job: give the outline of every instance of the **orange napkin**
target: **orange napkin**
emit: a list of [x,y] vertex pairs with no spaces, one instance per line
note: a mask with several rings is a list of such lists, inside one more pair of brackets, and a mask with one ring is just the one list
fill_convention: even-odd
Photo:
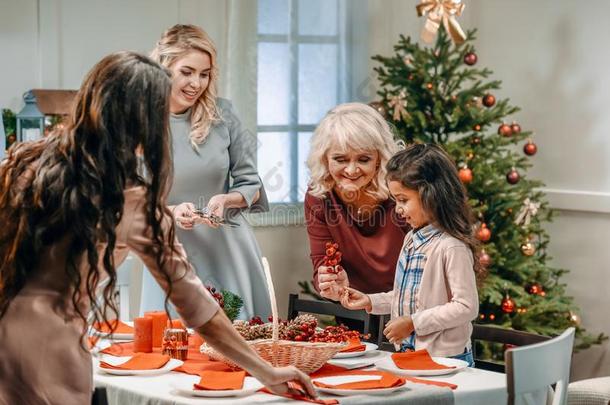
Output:
[[200,373],[201,379],[199,383],[194,385],[194,389],[199,390],[239,390],[243,388],[244,379],[246,375],[245,371],[226,372],[220,371],[204,371]]
[[[328,376],[353,375],[379,375],[384,372],[378,371],[348,370],[348,369],[326,363],[324,366],[317,371],[311,374],[311,378],[318,378]],[[423,379],[407,376],[402,376],[407,381],[420,384],[425,384],[443,387],[447,387],[453,390],[459,387],[455,384],[445,382]]]
[[119,320],[113,319],[115,320],[109,320],[109,323],[113,329],[116,326],[114,330],[108,328],[108,325],[104,322],[94,322],[93,327],[96,330],[103,333],[129,333],[134,334],[134,328],[124,323]]
[[275,394],[270,391],[266,388],[259,389],[259,392],[263,392],[268,394],[275,395],[283,397],[294,400],[302,401],[324,405],[335,405],[339,404],[339,401],[332,399],[323,399],[313,398],[308,395],[303,387],[297,382],[292,381],[287,383],[291,391],[284,394]]
[[[213,361],[206,355],[200,352],[198,346],[196,350],[194,347],[189,347],[187,359],[183,365],[173,370],[174,371],[186,373],[186,374],[199,375],[204,371],[208,370],[219,371],[234,371],[229,366],[222,362],[218,361]],[[117,356],[134,356],[134,342],[126,342],[115,344],[101,351],[101,353]],[[153,348],[153,353],[162,353],[161,348]]]
[[405,377],[406,380],[414,383],[421,384],[431,385],[441,387],[446,387],[451,389],[452,390],[458,389],[458,385],[446,382],[437,381],[418,378],[412,377]]
[[366,351],[366,347],[365,345],[361,343],[360,339],[351,339],[346,347],[340,351],[341,353]]
[[312,382],[314,385],[325,388],[348,389],[356,390],[363,389],[378,389],[395,387],[405,385],[406,379],[389,373],[378,373],[382,375],[382,379],[367,380],[347,383],[335,384],[327,384],[317,381]]
[[87,338],[87,342],[89,350],[93,349],[93,348],[96,344],[98,342],[99,338],[98,336],[88,336]]
[[450,369],[455,368],[455,366],[444,366],[433,361],[427,350],[423,349],[418,351],[398,353],[393,353],[391,356],[395,364],[398,368],[410,370],[427,370]]
[[124,363],[117,366],[112,365],[103,361],[100,361],[100,367],[110,369],[135,370],[141,370],[158,369],[164,366],[170,359],[170,357],[166,355],[154,353],[139,353],[134,355],[131,359]]

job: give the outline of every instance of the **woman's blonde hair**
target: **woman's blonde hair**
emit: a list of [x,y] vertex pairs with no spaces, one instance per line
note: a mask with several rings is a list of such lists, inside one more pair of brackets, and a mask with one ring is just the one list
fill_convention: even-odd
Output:
[[390,196],[386,181],[386,164],[398,148],[389,125],[377,111],[368,105],[360,103],[346,103],[337,106],[328,112],[318,125],[312,137],[310,151],[307,161],[307,165],[310,171],[309,194],[318,197],[323,197],[336,185],[328,170],[327,153],[331,146],[337,146],[342,150],[377,151],[380,159],[376,176],[366,187],[364,191],[378,200],[385,200]]
[[211,65],[210,78],[208,86],[192,107],[190,141],[194,148],[204,142],[213,124],[221,120],[216,103],[218,78],[217,55],[213,42],[204,30],[194,25],[177,24],[167,30],[162,36],[151,53],[150,57],[168,69],[176,60],[194,49],[209,54]]

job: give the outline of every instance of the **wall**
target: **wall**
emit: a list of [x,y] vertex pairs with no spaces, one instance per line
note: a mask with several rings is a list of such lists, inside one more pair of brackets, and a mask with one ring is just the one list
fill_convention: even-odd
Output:
[[216,0],[131,0],[127,3],[120,0],[88,1],[69,0],[0,0],[0,47],[3,51],[0,66],[0,106],[19,111],[23,105],[21,97],[24,91],[33,88],[51,88],[74,89],[79,87],[85,74],[96,62],[109,53],[121,50],[132,50],[148,54],[164,30],[177,23],[195,23],[204,27],[216,41],[219,49],[223,49],[226,36],[224,23],[227,12],[227,3]]
[[[610,235],[610,182],[609,169],[610,141],[606,133],[610,125],[610,114],[606,114],[610,91],[610,54],[604,51],[610,30],[604,19],[610,10],[610,4],[602,0],[588,0],[586,13],[579,2],[564,0],[513,1],[469,1],[460,22],[464,28],[477,27],[479,64],[491,68],[503,85],[497,96],[508,97],[523,110],[515,116],[524,128],[533,129],[539,149],[530,176],[546,181],[550,201],[560,214],[550,227],[551,241],[549,249],[554,265],[572,270],[564,279],[581,310],[583,326],[591,331],[610,333],[607,309],[610,305],[610,252],[606,245]],[[121,49],[149,50],[165,28],[177,22],[192,22],[205,26],[222,51],[227,37],[226,19],[230,3],[213,0],[109,0],[101,1],[57,0],[0,0],[0,107],[21,108],[21,94],[29,88],[78,87],[85,72],[105,53]],[[256,228],[255,233],[275,275],[281,312],[285,313],[288,292],[297,291],[296,281],[310,278],[306,232],[302,227]],[[414,12],[415,0],[367,0],[369,28],[359,39],[369,50],[368,54],[390,54],[400,32],[417,38],[422,22]],[[610,348],[605,344],[575,355],[572,379],[610,374]],[[375,83],[370,68],[375,64],[369,60],[369,68],[358,68],[360,92],[359,99],[367,101],[374,97]]]
[[[499,97],[509,97],[512,103],[523,108],[515,117],[526,128],[534,130],[539,152],[532,160],[534,166],[530,173],[531,177],[541,179],[546,183],[549,199],[554,207],[560,209],[558,218],[548,227],[551,237],[549,249],[553,265],[572,270],[562,280],[568,285],[567,290],[582,310],[582,325],[590,331],[610,333],[610,319],[607,314],[610,303],[610,253],[607,247],[610,234],[610,141],[608,134],[610,119],[608,108],[610,89],[609,53],[601,50],[606,49],[610,31],[604,17],[610,9],[610,4],[602,0],[589,1],[586,8],[595,12],[584,12],[579,2],[548,0],[515,0],[511,1],[487,0],[472,7],[472,18],[478,29],[478,44],[479,64],[489,66],[503,83]],[[597,375],[610,375],[610,349],[607,342],[602,346],[577,354],[573,359],[572,380]]]

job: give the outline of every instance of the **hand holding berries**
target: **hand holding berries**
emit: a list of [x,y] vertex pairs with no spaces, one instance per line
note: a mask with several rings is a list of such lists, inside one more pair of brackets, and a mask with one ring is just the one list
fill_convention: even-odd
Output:
[[343,306],[348,309],[355,310],[364,309],[370,312],[372,309],[372,304],[370,299],[368,295],[361,292],[357,290],[350,288],[345,288],[341,297],[340,301]]
[[339,300],[345,288],[349,287],[349,282],[347,274],[341,266],[337,266],[334,268],[339,269],[336,273],[332,267],[320,266],[318,269],[318,284],[321,296],[325,298],[337,301]]

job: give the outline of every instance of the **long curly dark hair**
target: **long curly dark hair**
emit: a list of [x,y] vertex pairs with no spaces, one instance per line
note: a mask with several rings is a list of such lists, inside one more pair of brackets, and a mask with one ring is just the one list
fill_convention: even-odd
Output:
[[[161,227],[161,218],[171,214],[166,206],[166,197],[172,180],[171,148],[168,123],[169,112],[170,78],[166,70],[148,57],[132,52],[118,52],[103,58],[87,75],[77,96],[67,127],[35,142],[15,144],[0,166],[0,289],[0,318],[5,314],[12,301],[38,271],[44,271],[43,264],[38,262],[42,252],[57,243],[66,243],[65,288],[62,295],[71,298],[73,309],[83,322],[84,334],[88,315],[96,321],[109,322],[107,312],[118,313],[112,296],[116,282],[116,271],[113,254],[117,237],[115,230],[122,218],[124,203],[124,190],[132,186],[145,186],[147,195],[147,220],[153,235],[158,266],[164,268],[163,245],[174,245],[163,242],[174,239],[173,224],[165,233]],[[96,301],[96,290],[105,276],[110,279],[103,289],[101,302]],[[147,176],[138,174],[138,158],[136,150],[140,151]],[[165,275],[171,290],[171,279]],[[80,269],[87,262],[85,273]],[[107,244],[101,252],[100,244]]]
[[459,179],[456,166],[447,153],[439,146],[435,144],[411,144],[391,158],[387,164],[388,180],[398,181],[407,188],[418,191],[423,207],[433,218],[434,224],[441,230],[458,239],[468,246],[473,254],[474,270],[479,282],[484,276],[484,270],[479,262],[478,249],[479,245],[473,230],[474,218],[471,208],[468,203],[467,191]]

